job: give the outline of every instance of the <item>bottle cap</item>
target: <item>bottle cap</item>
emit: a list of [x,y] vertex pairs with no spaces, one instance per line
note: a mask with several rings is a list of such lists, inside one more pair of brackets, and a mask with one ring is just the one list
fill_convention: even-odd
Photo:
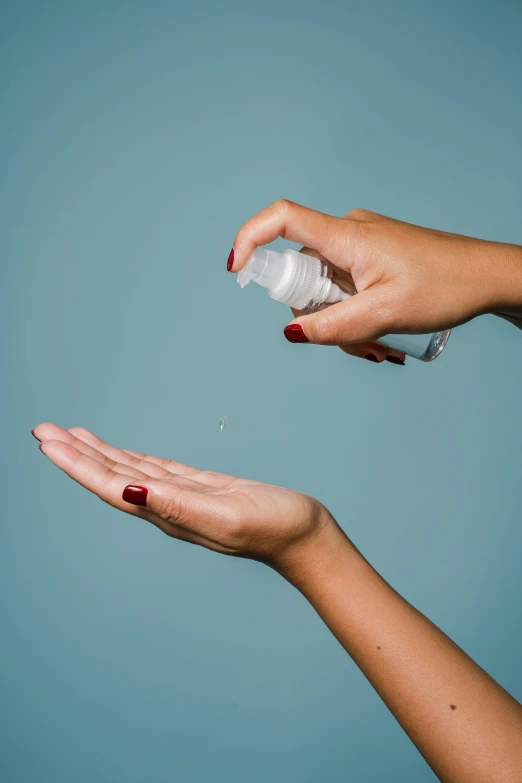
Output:
[[298,310],[312,310],[326,303],[330,304],[344,300],[350,296],[329,279],[327,265],[316,258],[290,249],[282,253],[264,248],[258,248],[238,275],[238,282],[242,288],[252,281],[268,289],[269,296]]

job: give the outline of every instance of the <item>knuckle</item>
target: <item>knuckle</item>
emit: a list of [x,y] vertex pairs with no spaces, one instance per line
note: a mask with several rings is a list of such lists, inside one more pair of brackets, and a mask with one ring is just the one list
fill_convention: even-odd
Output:
[[109,487],[113,478],[113,473],[110,467],[107,467],[105,471],[101,480],[99,488],[97,492],[99,498],[104,499],[109,489]]
[[345,217],[353,220],[369,222],[374,221],[379,217],[377,213],[371,211],[363,208],[355,208],[347,213]]
[[375,231],[376,223],[374,219],[369,218],[375,214],[363,209],[355,209],[345,215],[345,220],[339,221],[342,226],[336,244],[339,252],[344,252],[344,248],[346,244],[347,240],[355,247],[360,247],[366,245]]
[[284,198],[282,198],[277,200],[272,204],[275,209],[283,219],[286,219],[289,213],[293,206],[293,202]]
[[69,432],[73,435],[77,437],[81,437],[89,434],[87,430],[85,428],[79,427],[73,427],[69,429]]
[[178,524],[181,522],[183,510],[182,507],[181,495],[172,493],[165,496],[160,501],[157,512],[162,520]]
[[333,325],[331,317],[327,318],[323,317],[316,322],[313,329],[313,340],[319,343],[325,344],[334,342],[333,333]]

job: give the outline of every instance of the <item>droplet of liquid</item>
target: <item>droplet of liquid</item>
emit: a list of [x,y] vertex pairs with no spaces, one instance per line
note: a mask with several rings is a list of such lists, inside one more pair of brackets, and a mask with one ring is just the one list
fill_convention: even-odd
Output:
[[227,417],[226,415],[222,417],[220,421],[220,431],[222,432],[225,427],[227,423]]

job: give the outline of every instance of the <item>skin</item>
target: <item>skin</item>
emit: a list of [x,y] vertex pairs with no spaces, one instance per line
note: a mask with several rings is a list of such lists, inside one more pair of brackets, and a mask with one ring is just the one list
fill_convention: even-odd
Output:
[[[361,555],[322,504],[310,497],[291,490],[217,473],[201,471],[183,464],[110,446],[85,429],[75,428],[68,431],[52,424],[41,424],[33,431],[43,453],[65,473],[108,504],[151,523],[170,536],[222,553],[255,559],[268,564],[302,592],[371,683],[441,781],[448,783],[511,783],[522,778],[522,706],[435,625],[395,592]],[[146,508],[125,502],[121,495],[128,485],[148,488]]]
[[[64,472],[110,505],[148,521],[170,536],[228,555],[252,558],[268,564],[303,593],[370,682],[443,783],[512,783],[522,779],[522,706],[435,625],[397,594],[360,554],[324,506],[311,497],[284,488],[199,470],[179,463],[110,446],[85,429],[66,430],[52,424],[40,424],[33,432],[43,453]],[[297,314],[294,323],[301,323],[309,342],[340,346],[348,353],[361,357],[370,350],[379,361],[398,354],[373,342],[386,333],[423,333],[450,328],[483,313],[495,313],[522,327],[522,249],[516,246],[487,242],[417,227],[358,209],[339,219],[281,200],[247,221],[235,239],[233,272],[242,268],[255,248],[280,236],[305,245],[305,250],[332,263],[337,278],[358,291],[357,296],[312,315]],[[129,485],[147,488],[146,507],[125,502],[121,495]]]
[[248,220],[235,237],[233,272],[241,271],[256,248],[280,237],[305,245],[304,251],[330,263],[335,277],[349,292],[358,291],[356,296],[311,315],[297,314],[292,324],[301,324],[310,343],[340,346],[347,353],[362,357],[370,351],[380,363],[390,356],[404,356],[373,341],[389,333],[429,333],[454,327],[482,314],[491,313],[502,316],[522,329],[522,247],[486,241],[415,226],[361,209],[353,210],[342,218],[333,217],[283,199],[277,201]]

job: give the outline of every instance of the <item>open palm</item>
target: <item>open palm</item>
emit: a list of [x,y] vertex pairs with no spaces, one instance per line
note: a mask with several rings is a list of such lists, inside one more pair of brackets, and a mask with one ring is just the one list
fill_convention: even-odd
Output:
[[[292,546],[314,534],[328,515],[319,502],[309,496],[287,489],[218,473],[199,470],[177,462],[114,447],[83,428],[64,429],[53,424],[45,423],[37,426],[32,434],[41,442],[41,450],[58,468],[111,506],[149,521],[170,536],[223,553],[263,560],[277,567]],[[141,488],[141,496],[146,498],[144,506],[125,501],[121,495],[129,496],[128,486]]]

